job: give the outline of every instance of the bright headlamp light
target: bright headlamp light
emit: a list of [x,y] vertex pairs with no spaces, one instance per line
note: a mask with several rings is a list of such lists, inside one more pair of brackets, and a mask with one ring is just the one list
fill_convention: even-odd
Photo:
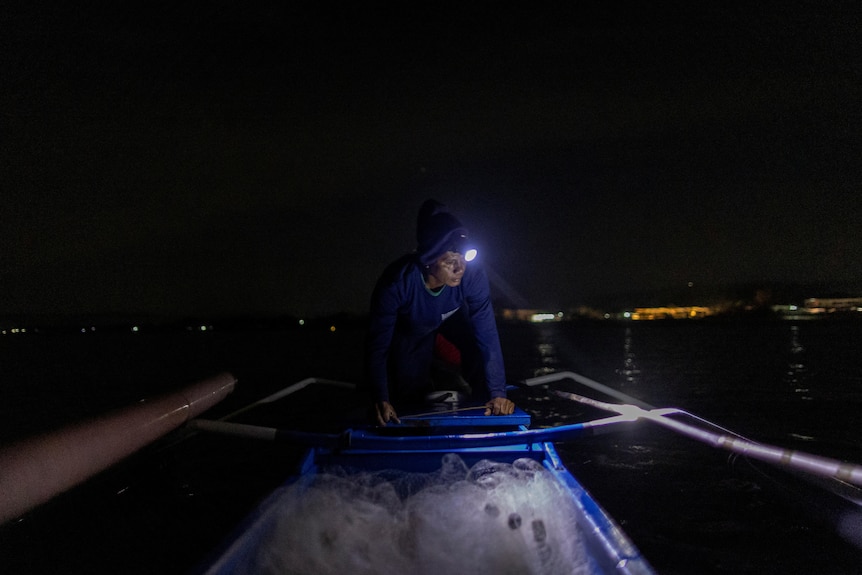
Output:
[[462,254],[465,261],[470,262],[474,260],[478,255],[478,251],[470,242],[466,234],[461,234],[456,240],[450,251]]

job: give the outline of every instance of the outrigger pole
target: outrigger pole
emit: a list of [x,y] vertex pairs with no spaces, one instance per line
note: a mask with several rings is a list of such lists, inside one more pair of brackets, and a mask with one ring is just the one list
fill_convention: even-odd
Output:
[[102,417],[78,424],[44,435],[24,440],[0,450],[0,524],[21,515],[105,469],[209,409],[233,391],[236,380],[230,373],[223,373],[172,393],[125,408]]
[[[556,390],[550,392],[563,398],[629,417],[633,421],[643,419],[663,426],[683,435],[712,446],[775,465],[862,486],[862,466],[825,457],[755,442],[723,429],[699,417],[678,408],[665,408],[657,409],[636,400],[625,404],[615,404],[599,401],[573,393]],[[572,372],[560,372],[524,381],[527,386],[535,386],[565,379],[572,379],[617,398],[634,399],[583,376]],[[671,415],[680,415],[690,417],[726,432],[716,433],[672,419]]]

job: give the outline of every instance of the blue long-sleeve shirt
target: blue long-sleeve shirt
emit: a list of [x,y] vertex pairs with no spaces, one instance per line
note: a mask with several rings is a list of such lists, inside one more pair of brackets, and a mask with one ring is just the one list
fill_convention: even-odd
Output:
[[486,273],[476,262],[468,264],[458,287],[445,286],[438,292],[434,293],[426,287],[421,268],[414,255],[406,255],[393,263],[385,270],[376,286],[372,297],[367,349],[367,365],[370,390],[375,401],[389,401],[390,393],[406,396],[422,390],[428,381],[436,334],[444,320],[457,313],[465,312],[469,319],[484,368],[484,378],[490,398],[506,396],[506,382],[503,358]]

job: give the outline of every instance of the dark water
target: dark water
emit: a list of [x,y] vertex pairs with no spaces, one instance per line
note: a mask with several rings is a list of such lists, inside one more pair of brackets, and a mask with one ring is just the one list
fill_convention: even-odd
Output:
[[[552,371],[573,370],[654,405],[680,407],[756,440],[862,463],[862,439],[858,436],[862,396],[862,322],[745,322],[501,324],[501,333],[510,381]],[[862,573],[862,553],[816,520],[802,505],[726,454],[642,422],[616,433],[559,447],[566,464],[624,528],[660,573]],[[0,527],[0,571],[6,573],[184,573],[193,567],[265,493],[279,484],[292,469],[297,450],[241,440],[174,434],[79,488],[56,499],[17,522]],[[354,381],[361,365],[361,328],[341,325],[333,333],[326,325],[306,329],[227,331],[45,333],[0,337],[0,441],[5,443],[164,392],[226,368],[241,381],[237,391],[211,414],[217,416],[303,378],[313,376]],[[517,391],[513,397],[542,425],[564,424],[590,415],[580,405],[549,397],[543,390]],[[320,412],[342,410],[343,398],[320,404]],[[307,426],[308,412],[287,417]]]

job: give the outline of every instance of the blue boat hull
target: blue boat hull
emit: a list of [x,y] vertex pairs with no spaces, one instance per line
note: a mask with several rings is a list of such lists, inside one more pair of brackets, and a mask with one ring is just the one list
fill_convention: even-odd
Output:
[[[571,517],[565,520],[575,527],[587,556],[583,558],[591,573],[605,574],[616,573],[646,574],[654,571],[627,536],[561,462],[551,442],[519,443],[487,447],[434,447],[427,449],[389,447],[384,441],[386,447],[377,449],[315,447],[308,449],[295,475],[260,505],[202,568],[200,572],[214,575],[255,571],[254,565],[264,546],[272,544],[272,531],[277,529],[285,508],[285,497],[302,499],[308,493],[296,488],[297,482],[309,486],[316,477],[331,469],[338,469],[345,473],[401,472],[410,474],[433,473],[440,468],[442,458],[456,456],[468,468],[486,461],[507,465],[513,464],[544,469],[558,484],[558,497],[567,499],[555,506],[570,510]],[[404,418],[401,426],[362,430],[366,434],[378,434],[382,437],[419,437],[440,435],[474,437],[483,433],[525,432],[531,418],[519,408],[512,416],[486,417],[479,411],[467,416],[465,412],[442,408],[438,413],[416,419]]]

